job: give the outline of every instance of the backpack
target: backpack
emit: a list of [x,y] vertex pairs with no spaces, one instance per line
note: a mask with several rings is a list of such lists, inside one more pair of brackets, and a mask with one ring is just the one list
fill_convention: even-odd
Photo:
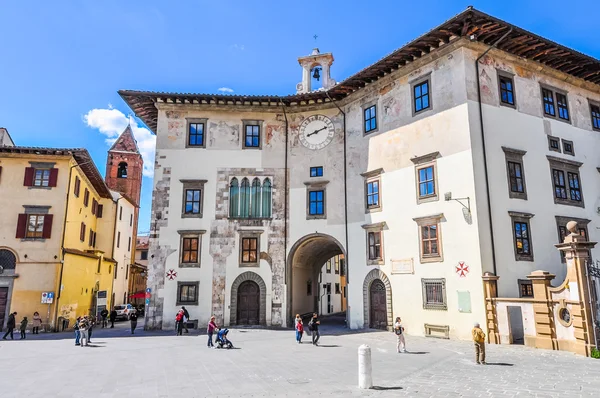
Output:
[[181,313],[178,313],[176,316],[176,321],[180,322],[182,320],[183,316]]
[[395,328],[394,331],[396,335],[400,335],[404,332],[403,331],[404,328],[400,326],[399,328]]
[[308,324],[308,330],[312,332],[314,329],[313,325],[313,321],[311,320]]

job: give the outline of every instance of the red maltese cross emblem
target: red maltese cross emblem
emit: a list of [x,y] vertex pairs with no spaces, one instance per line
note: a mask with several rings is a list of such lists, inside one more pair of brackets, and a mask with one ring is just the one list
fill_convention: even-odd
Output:
[[456,272],[461,278],[466,276],[469,272],[469,267],[463,262],[459,262],[458,266],[454,267],[456,268]]
[[170,269],[167,273],[166,275],[169,280],[174,280],[177,276],[177,272],[176,272],[172,269]]

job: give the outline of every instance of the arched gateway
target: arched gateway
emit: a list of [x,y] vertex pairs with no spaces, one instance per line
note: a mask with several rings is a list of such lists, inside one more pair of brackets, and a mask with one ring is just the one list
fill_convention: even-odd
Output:
[[293,325],[292,320],[296,313],[302,314],[313,312],[318,312],[319,273],[322,267],[328,259],[341,254],[345,254],[343,247],[338,240],[328,234],[313,233],[300,238],[292,247],[287,260],[286,269],[287,303],[288,325]]
[[392,305],[392,295],[391,284],[387,276],[380,269],[374,269],[369,272],[365,278],[363,286],[364,324],[364,328],[374,328],[391,330],[393,322]]
[[248,271],[239,275],[232,284],[231,292],[230,313],[230,325],[266,325],[266,284],[258,274]]

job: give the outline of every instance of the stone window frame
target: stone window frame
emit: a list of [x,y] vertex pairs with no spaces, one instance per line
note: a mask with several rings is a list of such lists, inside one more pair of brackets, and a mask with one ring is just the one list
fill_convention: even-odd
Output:
[[[443,249],[443,241],[442,237],[441,224],[444,219],[444,214],[442,213],[421,217],[415,218],[412,219],[417,223],[418,229],[418,238],[419,256],[421,264],[425,263],[444,262]],[[422,232],[421,228],[424,226],[432,225],[437,224],[438,255],[423,255]]]
[[[552,194],[555,204],[560,204],[578,207],[585,208],[584,197],[580,169],[583,164],[584,163],[547,155],[547,158],[549,162],[551,182],[552,184],[553,190]],[[555,192],[556,190],[553,171],[554,169],[562,171],[565,176],[565,184],[567,195],[567,199],[557,198]],[[578,174],[579,189],[581,196],[581,201],[571,200],[571,193],[569,188],[568,173]]]
[[[202,236],[206,233],[206,230],[179,230],[177,231],[180,236],[179,250],[178,257],[179,268],[201,268],[202,241],[203,242]],[[198,243],[197,262],[193,263],[188,262],[186,263],[183,262],[183,246],[184,238],[198,238]]]
[[[440,200],[439,199],[438,170],[437,161],[441,156],[440,152],[436,151],[431,153],[410,159],[415,166],[415,175],[416,197],[417,204],[427,203]],[[420,194],[419,170],[433,166],[433,172],[434,194],[421,197]]]
[[[432,80],[432,72],[429,72],[423,75],[422,75],[417,78],[410,81],[410,89],[412,116],[414,117],[429,111],[433,110]],[[428,83],[428,99],[429,105],[427,108],[416,111],[415,96],[414,89],[415,87],[427,81]]]
[[[307,187],[306,192],[306,220],[327,219],[327,190],[326,188],[330,181],[324,180],[315,180],[313,181],[308,181],[304,182],[305,186]],[[323,191],[323,214],[310,215],[310,193],[316,191]]]
[[[238,261],[239,263],[239,267],[260,267],[261,240],[261,236],[264,232],[264,230],[254,230],[238,229],[239,241],[239,257]],[[254,238],[257,240],[256,257],[256,262],[243,262],[243,240],[247,238]]]
[[[563,240],[561,236],[561,227],[565,228],[565,235],[569,234],[568,230],[566,230],[566,224],[570,221],[577,221],[577,229],[580,234],[582,230],[585,234],[586,240],[589,240],[589,233],[588,224],[592,221],[588,219],[577,218],[570,216],[555,216],[557,232],[558,236],[558,244],[563,243]],[[566,264],[566,257],[564,251],[560,251],[561,262]]]
[[[549,151],[553,151],[555,152],[562,153],[561,148],[560,142],[560,138],[554,136],[548,135],[548,147]],[[556,144],[556,148],[552,147],[552,143],[555,142]]]
[[[208,118],[186,118],[186,133],[185,148],[206,148],[206,145],[208,133]],[[189,143],[190,133],[190,124],[203,124],[203,136],[202,145],[192,145]]]
[[[324,173],[324,167],[322,166],[311,166],[309,170],[309,177],[312,178],[316,178],[323,177]],[[313,175],[313,170],[315,173],[315,175]],[[319,174],[320,171],[320,176]]]
[[[447,311],[448,307],[447,296],[446,282],[446,278],[421,278],[422,291],[423,309],[442,310]],[[428,303],[427,296],[427,284],[441,284],[443,303],[439,304],[435,303]]]
[[[507,176],[507,181],[509,198],[514,199],[519,199],[526,200],[528,199],[523,157],[527,152],[527,151],[511,148],[506,147],[502,146],[502,149],[505,155],[505,159]],[[523,192],[513,192],[512,189],[509,162],[511,162],[519,164],[521,169],[521,175],[523,190]]]
[[[572,124],[571,119],[571,113],[569,105],[569,101],[568,92],[564,90],[556,88],[556,87],[542,83],[540,86],[542,113],[543,117],[550,118],[556,120],[561,121],[565,123]],[[559,109],[557,97],[557,93],[565,96],[568,119],[561,118],[559,115]],[[549,114],[545,112],[544,91],[545,90],[549,91],[552,95],[553,104],[554,108],[554,115]]]
[[[510,217],[510,229],[513,240],[513,249],[515,257],[515,261],[524,261],[533,262],[534,258],[533,239],[531,231],[531,224],[530,220],[534,217],[534,214],[529,213],[509,211],[508,214]],[[515,231],[515,223],[527,223],[527,229],[529,245],[530,254],[522,254],[517,252],[517,239]]]
[[[200,281],[177,281],[176,300],[176,305],[179,306],[181,305],[196,306],[199,304],[199,289]],[[196,296],[194,301],[180,301],[180,292],[183,286],[196,286]]]
[[[518,279],[517,281],[519,289],[519,298],[532,298],[534,297],[532,281],[527,279]],[[531,295],[524,295],[523,292],[523,288],[522,288],[524,285],[529,286],[531,286]]]
[[[387,223],[384,221],[380,222],[371,224],[365,224],[361,226],[366,232],[366,262],[368,266],[375,265],[385,265],[385,259],[384,230],[387,229]],[[370,259],[369,234],[372,233],[378,233],[380,238],[379,245],[380,243],[380,258],[374,259]]]
[[[590,99],[588,99],[589,105],[591,126],[592,130],[596,131],[600,131],[600,102]],[[594,114],[595,113],[596,113],[593,108],[597,108],[597,113],[598,115],[595,119]],[[597,122],[598,127],[594,127],[594,121],[596,118]]]
[[[203,204],[205,193],[204,187],[208,180],[184,179],[179,180],[182,185],[182,203],[181,218],[203,218]],[[200,190],[200,196],[199,213],[185,213],[186,201],[186,190],[193,189]]]
[[[574,145],[573,141],[571,140],[569,140],[561,139],[562,146],[562,150],[563,154],[568,155],[575,156]],[[567,150],[566,145],[570,145],[571,149],[572,150]]]
[[[364,194],[365,212],[366,214],[370,213],[381,212],[382,210],[382,175],[384,172],[383,168],[379,168],[374,170],[363,173],[361,175],[364,179]],[[376,206],[368,207],[368,199],[367,201],[368,193],[368,184],[377,181],[378,183],[378,205]]]
[[[261,150],[263,143],[263,127],[264,121],[255,119],[251,120],[242,119],[242,149],[246,150]],[[259,142],[258,146],[246,146],[246,126],[258,126],[259,130]]]
[[[380,121],[378,105],[378,99],[377,99],[367,102],[361,106],[362,116],[362,124],[363,136],[370,135],[379,132],[379,125]],[[366,121],[365,114],[367,110],[372,107],[375,107],[375,119],[376,127],[366,132]]]
[[[501,106],[505,106],[510,108],[517,109],[516,91],[514,81],[514,74],[509,72],[497,69],[497,77],[499,98],[499,102]],[[508,103],[502,101],[501,79],[506,79],[510,80],[512,89],[513,99],[513,104]]]

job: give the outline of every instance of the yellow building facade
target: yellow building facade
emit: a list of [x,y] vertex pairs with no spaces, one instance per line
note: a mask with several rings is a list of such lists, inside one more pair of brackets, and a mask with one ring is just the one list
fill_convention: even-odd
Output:
[[8,314],[17,311],[17,322],[26,315],[30,321],[36,311],[43,319],[43,329],[62,330],[71,326],[77,316],[98,314],[103,308],[110,309],[113,301],[114,274],[117,263],[114,258],[117,231],[116,227],[118,208],[124,205],[134,206],[118,193],[110,192],[86,149],[61,149],[0,146],[0,325],[4,327]]

